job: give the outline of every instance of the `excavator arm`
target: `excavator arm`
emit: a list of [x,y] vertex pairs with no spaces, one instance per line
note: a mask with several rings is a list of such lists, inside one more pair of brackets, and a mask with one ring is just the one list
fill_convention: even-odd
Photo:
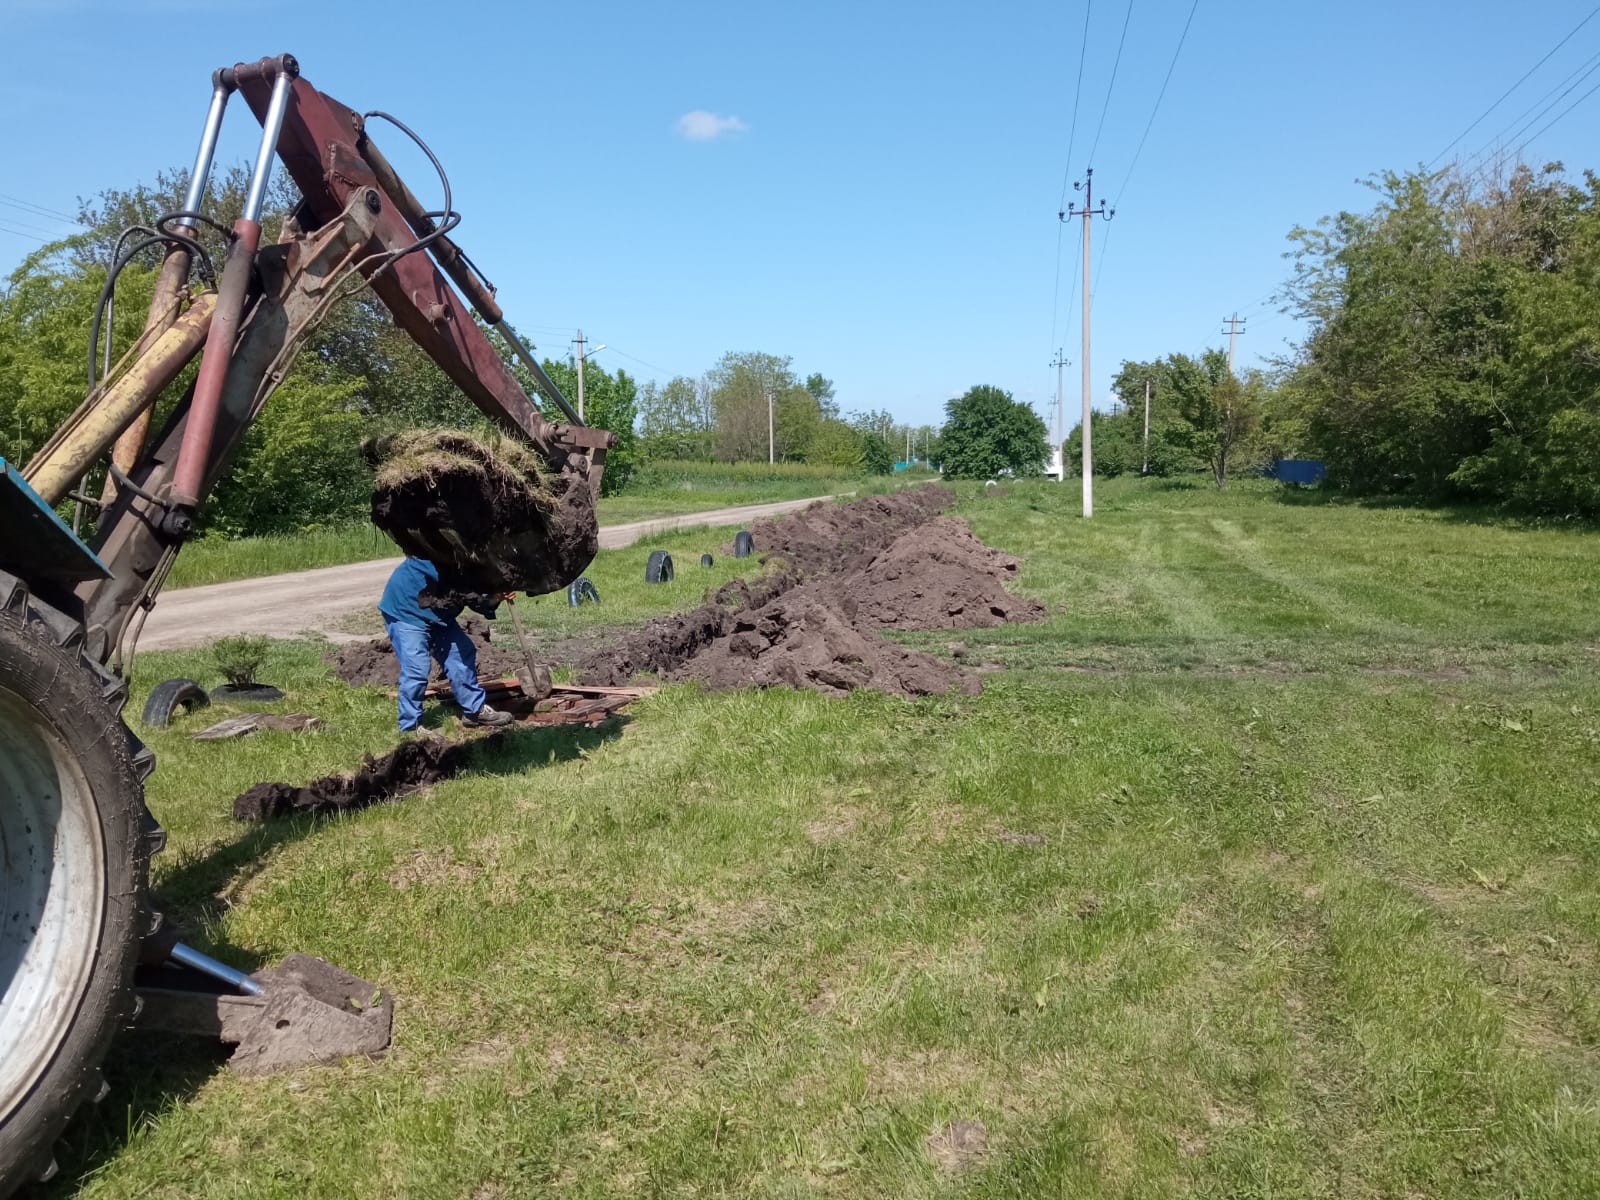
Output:
[[[143,244],[167,247],[142,337],[120,362],[95,371],[89,396],[21,471],[0,459],[0,1011],[0,1197],[55,1170],[50,1148],[75,1109],[104,1091],[98,1068],[113,1036],[143,1008],[142,1022],[214,1035],[238,1044],[234,1066],[254,1071],[381,1049],[388,1043],[391,1000],[372,984],[302,955],[249,977],[184,945],[153,910],[147,893],[149,861],[165,837],[145,807],[143,783],[155,760],[121,718],[137,633],[208,497],[309,333],[353,289],[370,286],[402,327],[486,415],[576,481],[573,497],[596,496],[613,434],[586,427],[504,319],[493,294],[449,235],[456,215],[426,212],[378,149],[363,117],[310,85],[289,55],[218,70],[184,209],[163,217]],[[194,236],[224,110],[237,93],[261,122],[262,137],[242,215],[230,229],[219,274]],[[302,193],[276,244],[261,246],[262,209],[273,164],[280,158]],[[108,455],[110,468],[92,543],[83,541],[55,512],[67,497],[94,504],[82,481]],[[495,327],[566,422],[550,420],[529,398],[483,326]],[[156,400],[198,359],[198,370],[159,431],[149,432]],[[113,295],[115,263],[101,311]]]
[[[583,426],[558,388],[508,325],[496,298],[447,232],[455,214],[427,214],[378,148],[365,117],[312,86],[289,54],[219,69],[189,195],[199,201],[227,99],[236,92],[262,124],[263,136],[242,218],[235,222],[215,293],[186,294],[190,248],[174,243],[160,280],[141,352],[97,391],[24,470],[24,477],[48,504],[60,503],[115,443],[113,481],[92,548],[110,575],[77,585],[91,655],[122,670],[175,555],[194,530],[195,513],[217,483],[245,433],[291,365],[299,345],[358,276],[363,277],[403,329],[487,417],[549,458],[580,459],[596,496],[613,434]],[[275,157],[281,161],[302,195],[277,245],[261,246],[261,207]],[[199,372],[166,424],[149,442],[137,433],[159,395],[198,354]],[[484,331],[495,327],[568,423],[547,420]],[[182,217],[163,226],[182,232]]]

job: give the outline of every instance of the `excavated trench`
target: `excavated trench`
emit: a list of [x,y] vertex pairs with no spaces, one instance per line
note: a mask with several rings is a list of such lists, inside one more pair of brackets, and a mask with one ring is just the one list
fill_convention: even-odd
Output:
[[[887,639],[882,631],[974,629],[1044,619],[1044,606],[1010,592],[1021,560],[981,543],[962,519],[940,513],[956,499],[948,488],[930,485],[844,504],[821,504],[781,519],[757,522],[750,531],[768,571],[758,579],[730,581],[692,611],[651,621],[580,662],[580,680],[589,685],[623,685],[640,673],[673,680],[696,680],[713,689],[786,686],[839,695],[866,687],[911,696],[979,692],[979,680],[950,663]],[[387,801],[458,773],[476,752],[508,734],[500,733],[463,742],[414,740],[381,757],[367,756],[360,770],[299,785],[259,783],[234,800],[237,820],[262,820],[299,813],[329,814]],[[340,678],[355,684],[394,685],[397,669],[387,638],[340,648],[325,657]],[[510,671],[523,664],[519,654],[491,642],[488,624],[470,616],[463,624],[478,647],[481,672]]]
[[257,821],[302,814],[323,816],[357,809],[396,798],[458,774],[479,751],[492,746],[506,736],[503,731],[461,742],[427,739],[403,742],[393,752],[380,756],[365,755],[362,767],[353,773],[323,777],[301,786],[277,782],[260,782],[236,797],[232,805],[235,820]]

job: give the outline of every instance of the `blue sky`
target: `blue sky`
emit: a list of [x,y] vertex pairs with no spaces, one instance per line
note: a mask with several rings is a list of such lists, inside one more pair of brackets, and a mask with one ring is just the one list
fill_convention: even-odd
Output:
[[[290,50],[314,84],[355,108],[387,108],[414,126],[444,159],[464,221],[458,238],[494,281],[509,315],[546,353],[565,354],[574,328],[613,347],[599,358],[646,377],[701,373],[727,349],[772,351],[834,378],[845,409],[886,408],[907,421],[938,421],[944,401],[975,383],[995,383],[1042,408],[1054,406],[1053,349],[1066,347],[1068,411],[1079,402],[1076,225],[1066,230],[1057,302],[1058,209],[1071,140],[1071,175],[1080,176],[1105,113],[1093,163],[1099,196],[1120,201],[1113,224],[1098,223],[1093,356],[1097,405],[1120,361],[1219,344],[1222,317],[1251,313],[1240,363],[1284,351],[1297,326],[1266,302],[1285,274],[1285,232],[1342,207],[1369,206],[1357,177],[1428,161],[1592,10],[1587,0],[1510,7],[1481,0],[1323,4],[1201,1],[1137,169],[1128,172],[1192,0],[1102,0],[1085,3],[536,4],[418,3],[231,4],[193,0],[0,0],[10,55],[0,89],[0,264],[8,269],[62,222],[14,202],[70,214],[76,198],[191,161],[216,65]],[[1596,17],[1456,148],[1474,152],[1600,48]],[[1589,166],[1598,94],[1531,143],[1527,156]],[[260,130],[237,103],[224,133],[224,160],[250,157]],[[433,194],[428,167],[393,135],[382,143],[422,197]],[[1075,136],[1071,132],[1080,49],[1086,48]],[[1107,91],[1125,17],[1128,31],[1108,104]]]

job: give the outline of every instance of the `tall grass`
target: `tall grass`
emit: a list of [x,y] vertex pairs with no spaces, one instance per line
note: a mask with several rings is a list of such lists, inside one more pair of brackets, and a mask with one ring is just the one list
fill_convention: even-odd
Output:
[[218,537],[202,538],[185,547],[175,562],[167,587],[179,588],[398,556],[400,552],[392,541],[369,523],[335,526],[293,534],[269,535],[229,539]]

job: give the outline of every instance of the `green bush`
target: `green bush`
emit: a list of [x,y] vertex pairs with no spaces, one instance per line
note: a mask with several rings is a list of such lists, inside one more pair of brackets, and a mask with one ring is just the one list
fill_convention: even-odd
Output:
[[213,660],[230,685],[239,688],[253,687],[257,684],[256,674],[266,659],[270,646],[269,639],[263,636],[239,636],[220,639],[212,647]]

